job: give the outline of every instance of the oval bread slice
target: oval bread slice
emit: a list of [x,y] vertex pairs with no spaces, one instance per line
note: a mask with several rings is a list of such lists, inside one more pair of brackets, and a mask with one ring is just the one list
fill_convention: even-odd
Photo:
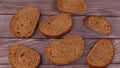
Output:
[[69,32],[71,30],[73,23],[72,22],[72,18],[69,14],[61,13],[62,14],[58,14],[40,23],[39,30],[42,34],[48,37],[53,38],[60,37],[60,36],[65,34]]
[[101,34],[108,35],[110,35],[112,32],[112,28],[108,20],[105,19],[99,16],[88,16],[84,19],[84,23],[86,27]]
[[71,35],[73,36],[69,36],[65,38],[60,40],[54,41],[48,46],[46,50],[46,54],[48,58],[53,64],[60,65],[64,65],[69,64],[79,59],[80,59],[81,55],[82,56],[84,49],[84,41],[81,36],[77,35]]
[[115,48],[112,42],[113,41],[111,41],[107,39],[101,39],[100,42],[99,40],[97,44],[96,42],[96,44],[93,48],[88,55],[86,59],[87,64],[91,67],[96,68],[103,68],[110,64],[112,61],[114,57],[115,52]]
[[40,57],[39,53],[29,48],[25,47],[21,45],[14,45],[16,46],[12,46],[9,50],[8,54],[8,58],[10,62],[10,63],[13,67],[14,68],[37,68],[38,64],[39,66],[40,61]]
[[85,13],[87,8],[86,4],[84,0],[57,0],[57,8],[62,11],[65,12],[77,14],[81,14]]
[[17,37],[23,38],[27,38],[32,36],[35,30],[40,14],[40,11],[36,8],[30,7],[26,7],[28,8],[24,8],[15,13],[15,15],[13,15],[10,25],[10,29],[13,34]]

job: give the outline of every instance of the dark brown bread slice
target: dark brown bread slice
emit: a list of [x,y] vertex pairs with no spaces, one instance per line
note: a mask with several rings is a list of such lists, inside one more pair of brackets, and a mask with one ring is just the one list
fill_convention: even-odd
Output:
[[112,28],[108,20],[105,19],[99,16],[87,16],[84,20],[84,22],[85,26],[92,30],[97,32],[101,34],[108,35],[110,35],[112,32]]
[[35,30],[40,14],[40,11],[36,8],[30,7],[26,7],[28,8],[24,8],[15,13],[15,14],[12,18],[10,25],[10,29],[13,34],[18,37],[23,38],[27,38],[32,36]]
[[99,40],[97,44],[96,42],[96,44],[93,48],[88,55],[86,59],[86,61],[89,66],[93,68],[103,68],[110,64],[112,61],[114,57],[115,52],[115,48],[112,42],[113,41],[111,41],[107,39],[101,39],[100,42]]
[[60,37],[60,36],[65,34],[69,32],[71,30],[73,23],[72,22],[72,18],[69,14],[61,13],[62,14],[58,14],[40,23],[39,30],[42,34],[48,37],[53,38]]
[[57,8],[62,11],[65,12],[77,14],[81,14],[85,13],[87,8],[86,4],[84,0],[57,0]]
[[14,45],[16,46],[12,46],[9,50],[8,54],[8,58],[10,62],[13,67],[14,68],[37,68],[38,64],[39,66],[40,61],[40,57],[39,53],[29,48],[25,47],[21,45]]
[[52,42],[47,48],[46,51],[46,55],[50,61],[54,64],[59,65],[64,65],[69,64],[79,59],[80,59],[81,55],[82,56],[84,49],[84,41],[80,35],[71,35],[73,36],[69,36],[63,39]]

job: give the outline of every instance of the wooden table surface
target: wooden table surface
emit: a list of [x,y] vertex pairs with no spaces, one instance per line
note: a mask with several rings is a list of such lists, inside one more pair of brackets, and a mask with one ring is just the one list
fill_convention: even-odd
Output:
[[[57,40],[55,39],[48,39],[41,34],[40,34],[38,30],[38,25],[34,34],[31,38],[27,39],[23,39],[17,38],[11,34],[10,29],[10,21],[13,14],[20,9],[24,7],[26,7],[30,6],[39,8],[41,12],[41,17],[39,23],[44,20],[60,12],[56,7],[56,1],[58,0],[0,0],[0,68],[12,68],[8,60],[7,56],[8,50],[12,45],[17,44],[22,44],[28,47],[32,48],[36,50],[41,54],[42,60],[40,65],[39,68],[76,68],[88,68],[85,61],[86,57],[91,49],[98,40],[102,38],[111,38],[114,43],[116,50],[115,56],[113,62],[106,68],[120,68],[120,0],[86,0],[88,7],[87,11],[85,14],[81,15],[72,15],[73,17],[74,26],[71,32],[68,34],[67,35],[75,34],[79,34],[84,38],[85,42],[85,50],[83,55],[82,58],[73,63],[69,64],[71,65],[62,66],[58,66],[51,64],[48,60],[45,55],[45,49],[51,41]],[[103,17],[108,19],[113,28],[113,32],[112,35],[108,36],[101,35],[90,30],[86,28],[83,24],[83,19],[88,15],[98,15],[103,16]]]

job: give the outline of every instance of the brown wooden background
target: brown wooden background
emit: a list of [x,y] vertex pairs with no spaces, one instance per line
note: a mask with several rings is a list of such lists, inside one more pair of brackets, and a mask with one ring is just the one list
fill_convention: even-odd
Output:
[[[88,66],[86,64],[85,59],[87,55],[96,42],[101,38],[111,38],[114,43],[116,50],[116,52],[115,57],[113,61],[107,68],[120,68],[120,0],[86,0],[88,7],[88,9],[86,13],[82,15],[73,15],[74,25],[74,26],[71,32],[68,34],[66,35],[75,34],[80,34],[85,40],[85,51],[82,57],[82,58],[75,62],[70,64],[70,65],[63,66],[59,66],[53,65],[49,62],[45,55],[45,49],[49,43],[56,39],[48,39],[38,32],[38,26],[37,28],[34,35],[31,38],[27,39],[21,39],[17,38],[11,34],[9,27],[11,18],[14,13],[20,9],[24,7],[26,7],[30,6],[39,8],[41,11],[41,17],[39,23],[44,20],[60,12],[56,7],[56,1],[58,0],[0,0],[0,68],[12,68],[10,64],[9,63],[7,56],[8,51],[9,47],[10,47],[15,44],[22,44],[28,47],[32,48],[36,50],[40,53],[42,57],[42,61],[40,66],[38,67],[41,68],[78,68],[88,68]],[[83,24],[83,20],[86,15],[98,15],[103,16],[103,17],[108,19],[110,22],[113,28],[113,32],[112,35],[108,36],[101,35],[94,32],[86,28]]]

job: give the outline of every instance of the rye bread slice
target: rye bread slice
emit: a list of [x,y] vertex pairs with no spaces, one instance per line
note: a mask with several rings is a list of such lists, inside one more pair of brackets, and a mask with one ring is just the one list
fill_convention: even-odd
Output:
[[87,8],[86,4],[84,0],[57,0],[57,8],[62,11],[65,12],[77,14],[81,14],[85,13]]
[[112,32],[112,27],[107,19],[104,18],[99,16],[88,16],[84,19],[84,23],[86,27],[92,30],[101,34],[108,35],[110,35]]
[[40,57],[39,53],[29,48],[25,47],[21,45],[16,45],[12,46],[9,50],[8,55],[8,60],[9,58],[10,63],[13,67],[14,68],[37,68],[38,64],[39,66],[40,61]]
[[76,60],[80,59],[83,53],[84,49],[84,41],[80,35],[72,35],[70,36],[69,36],[63,39],[54,41],[47,47],[46,51],[46,55],[49,60],[54,64],[59,65],[64,65],[69,64],[76,61]]
[[91,67],[94,68],[103,68],[110,64],[112,61],[114,57],[115,51],[115,47],[112,42],[113,41],[111,41],[108,39],[101,39],[101,40],[97,42],[95,46],[93,48],[88,55],[86,59],[87,64]]
[[14,14],[11,20],[10,27],[10,29],[14,36],[15,35],[17,37],[23,38],[27,38],[32,36],[34,32],[39,18],[40,14],[40,13],[39,9],[32,7],[26,7],[28,8],[24,8],[15,13],[15,16]]
[[59,14],[58,14],[40,23],[39,30],[42,34],[50,38],[55,38],[60,37],[60,36],[65,34],[69,32],[71,30],[73,23],[72,22],[72,18],[69,14],[61,13]]

